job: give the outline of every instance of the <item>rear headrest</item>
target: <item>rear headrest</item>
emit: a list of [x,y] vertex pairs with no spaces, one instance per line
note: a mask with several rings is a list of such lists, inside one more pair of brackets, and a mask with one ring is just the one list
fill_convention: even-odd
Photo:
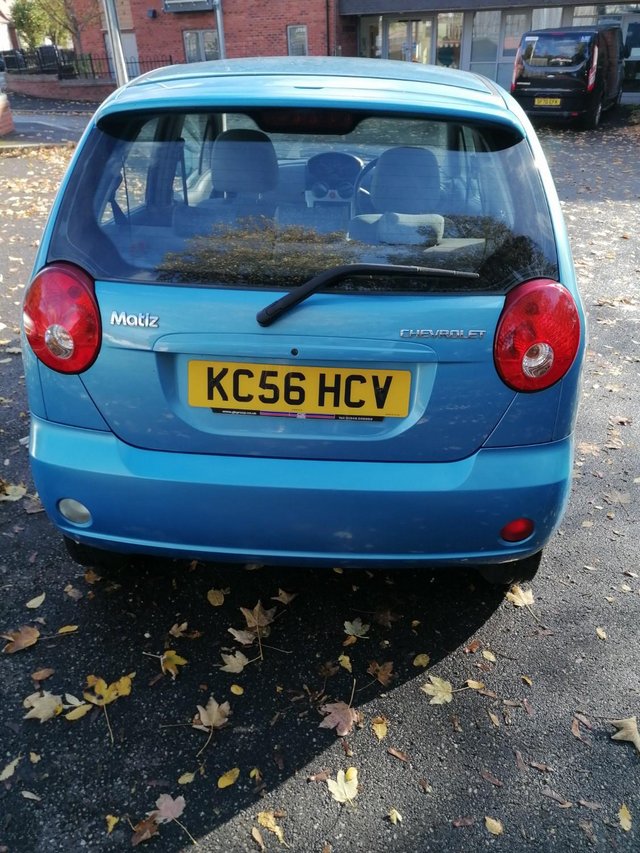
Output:
[[278,176],[278,166],[275,150],[268,136],[260,131],[248,129],[232,129],[221,133],[214,142],[211,163],[213,183],[216,190],[230,193],[249,192],[262,193],[273,189],[277,186]]
[[421,148],[407,146],[388,149],[381,154],[374,169],[371,184],[371,199],[376,211],[382,212],[389,211],[413,214],[436,210],[441,193],[439,168],[437,159],[431,151]]

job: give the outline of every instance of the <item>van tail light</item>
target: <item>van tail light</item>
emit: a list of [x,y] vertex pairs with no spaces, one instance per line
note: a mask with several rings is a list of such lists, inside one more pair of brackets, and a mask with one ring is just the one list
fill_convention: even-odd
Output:
[[589,69],[587,87],[587,92],[592,92],[595,86],[597,69],[598,59],[598,46],[594,44],[593,50],[591,64]]
[[90,367],[97,357],[101,343],[101,321],[92,278],[79,268],[67,263],[54,263],[39,272],[28,287],[23,306],[23,326],[28,341],[36,356],[42,363],[56,371],[68,374],[80,373]]
[[532,392],[545,389],[557,382],[567,373],[577,354],[581,336],[580,318],[576,303],[569,291],[559,283],[549,279],[535,279],[522,284],[508,293],[497,328],[494,343],[494,361],[499,375],[507,385],[517,391]]
[[524,64],[522,58],[522,46],[519,46],[517,52],[514,64],[510,89],[511,93],[515,92],[517,87],[516,85],[518,79],[521,75],[524,67]]

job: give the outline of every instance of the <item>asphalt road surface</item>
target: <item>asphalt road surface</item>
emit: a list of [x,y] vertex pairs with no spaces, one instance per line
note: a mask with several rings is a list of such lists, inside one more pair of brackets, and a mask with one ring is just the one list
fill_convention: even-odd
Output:
[[[25,444],[28,427],[18,332],[20,302],[46,212],[71,150],[41,149],[0,155],[0,238],[0,475],[7,500],[0,501],[0,633],[10,637],[25,625],[35,643],[14,653],[8,638],[0,655],[0,852],[124,851],[135,840],[155,851],[251,851],[287,849],[307,853],[462,851],[638,851],[640,847],[640,742],[613,740],[613,721],[640,715],[640,568],[638,556],[640,296],[640,115],[627,108],[590,134],[555,127],[539,129],[562,197],[589,320],[589,344],[577,437],[574,487],[568,514],[545,555],[527,605],[518,606],[468,573],[318,571],[217,565],[159,566],[135,573],[97,577],[72,563],[34,496]],[[259,603],[276,610],[261,648],[239,646],[227,629],[247,630],[245,614]],[[83,699],[88,677],[95,690],[119,682],[125,694],[75,720],[66,718]],[[320,707],[339,701],[351,706],[358,718],[345,738],[318,725],[326,718]],[[357,795],[353,801],[338,803],[326,780],[352,767],[357,769]],[[452,685],[451,702],[433,705],[421,687],[439,678]],[[251,661],[238,673],[222,672],[223,657],[238,649]],[[357,619],[369,628],[351,645],[344,644]],[[193,728],[199,705],[207,709],[208,729]],[[157,808],[159,821],[143,819]]]

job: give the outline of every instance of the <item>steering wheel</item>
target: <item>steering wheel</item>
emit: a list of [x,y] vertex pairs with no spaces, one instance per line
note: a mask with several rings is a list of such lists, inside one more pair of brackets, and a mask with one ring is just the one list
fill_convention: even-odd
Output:
[[365,185],[365,178],[369,184],[368,177],[377,164],[379,158],[374,158],[367,163],[360,171],[355,181],[353,193],[354,205],[354,215],[374,212],[370,191]]

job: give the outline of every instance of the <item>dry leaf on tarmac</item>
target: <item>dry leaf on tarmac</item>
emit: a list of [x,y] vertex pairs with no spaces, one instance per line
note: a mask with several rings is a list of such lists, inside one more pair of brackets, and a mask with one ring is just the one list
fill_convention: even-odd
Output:
[[210,589],[207,593],[207,599],[212,606],[217,607],[224,605],[225,593],[228,594],[230,590],[228,589],[224,590],[220,589]]
[[503,834],[504,830],[503,824],[499,820],[487,816],[485,819],[485,827],[492,835],[497,836]]
[[638,728],[636,715],[625,719],[607,721],[619,730],[610,738],[613,740],[627,741],[633,744],[640,754],[640,735]]
[[242,606],[240,609],[244,616],[247,623],[247,627],[253,629],[264,628],[271,624],[273,621],[276,610],[276,607],[266,610],[263,607],[261,601],[258,602],[252,611]]
[[241,645],[248,646],[254,643],[256,639],[256,634],[245,630],[239,630],[232,628],[227,628],[228,632],[231,633],[235,640],[241,644]]
[[258,846],[261,853],[266,853],[267,848],[266,847],[260,831],[257,827],[253,826],[251,832],[251,836]]
[[515,584],[511,588],[506,594],[506,598],[517,607],[528,607],[534,605],[534,597],[531,589],[523,590],[519,585]]
[[287,605],[297,597],[298,593],[289,593],[279,587],[278,595],[272,596],[272,600],[277,601],[285,605]]
[[606,641],[607,639],[607,635],[605,630],[601,627],[596,627],[596,634],[600,640]]
[[357,638],[367,638],[367,633],[370,627],[370,624],[363,624],[359,616],[352,621],[344,621],[344,630],[347,635]]
[[184,797],[180,796],[174,799],[170,795],[165,793],[160,795],[156,802],[156,810],[150,813],[149,817],[151,817],[158,823],[166,823],[175,820],[181,816],[186,805]]
[[[276,835],[281,844],[286,845],[282,828],[276,823],[276,813],[273,811],[262,811],[257,814],[257,819],[260,825]],[[278,813],[277,816],[281,817],[283,813]]]
[[396,825],[402,822],[403,819],[401,814],[394,808],[391,808],[388,814],[388,818],[393,825]]
[[26,488],[23,484],[18,485],[10,484],[0,478],[0,502],[14,502],[20,500],[27,492]]
[[631,831],[632,821],[632,817],[630,812],[627,806],[623,803],[620,808],[618,814],[620,825],[622,829],[626,832]]
[[35,644],[38,640],[40,633],[38,629],[32,626],[25,625],[16,630],[1,634],[0,636],[5,639],[11,641],[4,647],[3,652],[11,654],[29,647]]
[[120,820],[120,818],[113,815],[109,814],[105,816],[105,820],[107,825],[107,834],[110,834]]
[[386,736],[388,731],[388,719],[381,715],[373,718],[371,722],[372,728],[374,733],[380,742]]
[[32,680],[38,682],[44,681],[54,674],[55,670],[51,668],[42,668],[32,673],[31,676]]
[[5,766],[5,767],[0,774],[0,782],[4,781],[10,778],[14,773],[19,763],[22,759],[22,755],[19,755],[18,757]]
[[131,839],[132,846],[136,846],[141,843],[148,840],[158,833],[158,825],[152,816],[149,816],[137,823],[133,828],[134,834]]
[[437,676],[431,675],[429,678],[431,683],[426,683],[419,688],[431,697],[430,704],[441,704],[450,703],[453,698],[452,684],[449,682]]
[[174,650],[168,649],[161,657],[161,664],[162,672],[166,674],[169,673],[172,677],[174,681],[179,673],[178,667],[186,665],[187,660],[179,655]]
[[393,662],[389,661],[379,665],[377,661],[371,661],[366,672],[375,677],[385,688],[389,686],[393,677]]
[[341,654],[338,658],[339,665],[345,669],[350,673],[352,673],[352,666],[351,661],[349,655]]
[[29,709],[28,713],[24,715],[24,719],[38,719],[41,723],[46,721],[61,713],[63,709],[62,698],[60,695],[55,695],[47,691],[37,691],[24,699],[23,706]]
[[425,668],[429,665],[430,661],[430,656],[424,652],[420,654],[416,655],[412,662],[414,667],[421,667]]
[[231,769],[222,775],[218,780],[217,784],[218,788],[223,789],[227,787],[232,786],[236,782],[238,778],[240,773],[240,769],[236,767]]
[[209,732],[212,729],[218,729],[227,724],[231,711],[229,702],[218,704],[212,695],[207,704],[206,708],[197,704],[198,712],[192,723],[193,728]]
[[25,606],[30,609],[35,609],[39,607],[44,602],[46,595],[45,591],[39,595],[33,598],[27,602]]
[[93,675],[89,675],[86,680],[88,689],[93,691],[93,693],[85,691],[83,695],[86,701],[99,706],[103,706],[111,703],[118,698],[130,695],[132,687],[132,680],[135,675],[135,671],[108,685],[103,678]]
[[350,734],[353,729],[353,725],[359,721],[359,714],[351,707],[341,700],[340,702],[326,704],[320,707],[320,711],[328,716],[319,724],[319,727],[328,728],[335,728],[338,736],[342,737]]
[[225,665],[220,667],[220,671],[231,673],[238,673],[242,672],[244,668],[250,661],[242,652],[237,651],[232,654],[220,653]]
[[357,768],[349,767],[346,772],[342,770],[338,771],[336,780],[331,779],[327,779],[327,784],[334,800],[340,803],[351,802],[356,798],[358,790]]

